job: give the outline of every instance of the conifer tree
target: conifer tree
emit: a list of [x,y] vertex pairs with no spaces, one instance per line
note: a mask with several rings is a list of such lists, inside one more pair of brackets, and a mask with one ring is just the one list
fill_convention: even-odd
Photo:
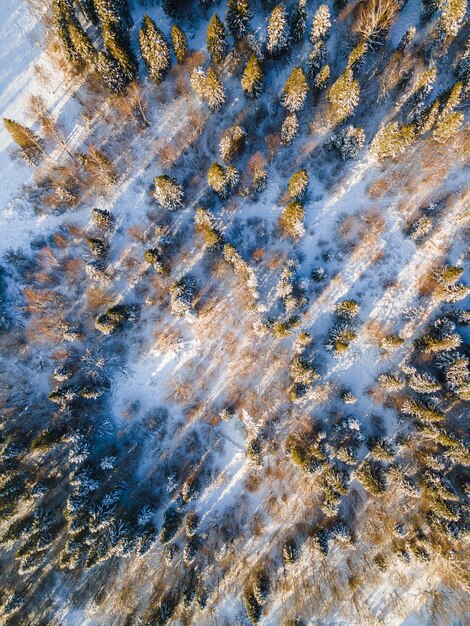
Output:
[[331,20],[329,8],[326,4],[322,4],[318,9],[315,14],[313,20],[310,38],[314,45],[318,40],[327,38],[331,27]]
[[186,37],[183,31],[175,24],[173,24],[171,31],[172,42],[175,55],[178,63],[183,63],[187,56],[187,46]]
[[291,113],[299,111],[303,108],[309,87],[303,70],[300,66],[293,69],[286,82],[283,88],[282,104]]
[[36,165],[38,164],[41,157],[44,153],[39,137],[32,131],[26,127],[8,118],[3,118],[3,122],[6,129],[10,134],[13,139],[21,149],[19,155],[29,163]]
[[167,175],[161,175],[156,177],[154,182],[155,186],[154,196],[158,203],[163,207],[171,211],[177,210],[183,206],[184,198],[183,188],[177,182],[175,179]]
[[235,40],[239,40],[246,36],[251,15],[249,7],[249,0],[228,0],[227,17],[227,26],[230,33],[234,38]]
[[97,25],[99,19],[95,9],[94,2],[93,0],[79,0],[79,3],[83,11],[87,18],[93,25]]
[[[137,78],[137,62],[132,50],[129,33],[129,30],[132,25],[132,19],[129,8],[128,0],[94,0],[95,9],[102,27],[102,35],[106,57],[112,57],[119,65],[122,73],[127,80],[128,84]],[[101,56],[99,62],[102,67],[104,64]],[[107,79],[103,78],[104,82],[107,83]]]
[[205,98],[207,101],[209,108],[213,111],[217,110],[225,103],[225,93],[223,85],[219,77],[213,68],[211,66],[208,70],[205,83]]
[[135,80],[137,76],[138,67],[136,59],[131,47],[130,44],[129,38],[121,35],[107,25],[103,25],[102,34],[106,53],[114,59],[119,65],[123,74],[124,74],[129,83]]
[[297,117],[295,113],[290,113],[286,118],[283,123],[281,130],[281,143],[284,145],[290,145],[298,133],[299,125]]
[[398,46],[399,51],[400,50],[405,50],[411,43],[416,34],[416,29],[413,25],[407,29],[407,30],[402,37]]
[[223,198],[225,198],[228,191],[228,187],[226,175],[226,171],[223,166],[216,162],[214,162],[211,166],[208,171],[207,178],[208,185],[219,195]]
[[314,48],[310,53],[309,57],[307,61],[307,73],[310,78],[314,78],[320,69],[323,62],[326,56],[326,46],[324,42],[320,40],[314,44]]
[[73,63],[80,64],[81,60],[71,41],[69,26],[73,23],[77,23],[77,20],[71,0],[53,0],[52,6],[53,18],[53,25],[54,31],[60,42],[61,42],[62,50],[69,61]]
[[290,28],[291,38],[294,43],[300,42],[303,38],[306,30],[307,22],[307,17],[306,0],[297,0],[292,16],[291,20],[291,24]]
[[207,29],[206,40],[208,51],[211,57],[212,63],[217,64],[221,64],[224,60],[227,54],[227,49],[226,33],[224,24],[216,14],[213,14]]
[[365,144],[365,133],[363,128],[357,128],[351,125],[350,125],[333,136],[331,142],[331,146],[337,149],[340,153],[342,159],[345,160],[355,158]]
[[71,22],[68,26],[70,42],[81,61],[85,64],[91,65],[95,62],[96,56],[96,52],[90,39],[79,23]]
[[225,93],[222,82],[213,68],[209,68],[207,74],[200,65],[192,71],[190,79],[192,87],[199,97],[207,102],[211,110],[215,111],[219,109],[225,101]]
[[303,169],[300,169],[292,175],[289,181],[288,186],[288,192],[291,199],[296,200],[301,200],[304,196],[308,186],[309,180],[309,176],[307,170]]
[[103,52],[99,51],[97,55],[96,68],[107,88],[113,93],[120,94],[125,92],[131,81],[128,75],[117,60],[107,52]]
[[95,11],[98,16],[103,28],[105,27],[126,38],[128,37],[128,31],[132,25],[132,17],[130,12],[128,0],[93,0]]
[[289,38],[287,18],[283,5],[279,4],[273,10],[270,16],[267,31],[267,50],[269,55],[273,57],[279,56],[287,50],[289,46]]
[[142,25],[138,33],[139,44],[142,56],[149,72],[150,77],[154,82],[159,83],[163,80],[165,74],[169,68],[170,64],[170,48],[163,34],[150,17],[145,15],[142,22]]
[[305,214],[304,209],[301,203],[297,201],[291,201],[284,209],[279,219],[279,223],[284,233],[296,239],[300,237],[304,234],[304,220]]
[[260,95],[262,88],[263,74],[260,63],[255,54],[252,54],[246,66],[242,76],[241,83],[243,91],[246,97],[252,98],[257,97]]
[[223,160],[228,163],[240,154],[245,144],[246,137],[246,133],[244,129],[237,125],[236,125],[224,131],[224,132],[219,145],[220,153]]
[[197,66],[199,67],[194,68],[191,74],[190,79],[191,85],[196,94],[202,99],[205,99],[205,88],[207,75],[202,66]]
[[331,105],[335,122],[339,123],[352,114],[353,111],[359,102],[360,92],[358,81],[354,79],[352,70],[348,67],[344,72],[331,87],[328,94],[328,99]]
[[326,87],[329,81],[330,77],[330,67],[327,63],[326,65],[322,66],[315,79],[315,87],[318,89],[322,89]]
[[438,22],[438,26],[444,39],[454,39],[464,22],[467,10],[467,0],[446,0],[445,2],[439,3],[440,8],[442,5],[442,12]]

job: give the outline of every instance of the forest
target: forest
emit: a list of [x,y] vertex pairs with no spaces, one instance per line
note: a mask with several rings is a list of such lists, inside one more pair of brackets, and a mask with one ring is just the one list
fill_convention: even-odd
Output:
[[462,626],[470,620],[469,521],[470,467],[469,235],[470,231],[470,13],[464,0],[92,0],[3,0],[0,10],[0,388],[0,626]]

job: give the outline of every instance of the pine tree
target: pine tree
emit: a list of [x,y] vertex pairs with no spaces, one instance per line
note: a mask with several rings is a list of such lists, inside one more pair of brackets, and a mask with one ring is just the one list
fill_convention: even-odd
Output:
[[260,63],[255,54],[252,54],[245,68],[241,81],[241,86],[246,97],[251,98],[258,97],[262,90],[263,74]]
[[226,175],[226,171],[223,166],[216,162],[214,162],[211,166],[208,171],[207,178],[208,185],[219,195],[223,198],[227,197],[228,187]]
[[10,134],[13,139],[21,149],[19,153],[21,157],[31,164],[37,165],[44,154],[40,138],[28,128],[8,118],[3,118],[3,122],[6,129]]
[[208,70],[205,83],[205,98],[211,111],[216,111],[225,103],[225,93],[223,85],[219,77],[213,68],[211,66]]
[[333,116],[336,123],[339,123],[352,114],[360,99],[360,90],[358,81],[354,79],[352,70],[348,67],[344,72],[331,87],[328,94],[328,99],[332,107]]
[[331,27],[331,20],[329,8],[325,3],[319,7],[314,16],[310,36],[312,43],[315,44],[318,40],[327,38]]
[[293,13],[291,20],[290,30],[292,41],[296,43],[300,42],[303,38],[306,30],[307,22],[307,17],[306,0],[297,0]]
[[290,113],[285,119],[282,125],[281,130],[281,142],[283,145],[287,145],[291,144],[298,133],[299,125],[297,117],[295,113]]
[[154,182],[155,186],[154,196],[158,203],[163,207],[171,211],[177,210],[183,206],[184,202],[184,193],[182,187],[177,183],[175,179],[167,175],[161,175],[156,177]]
[[309,87],[303,70],[300,66],[293,69],[286,82],[283,89],[282,105],[292,113],[300,111],[304,106]]
[[213,15],[208,25],[206,37],[207,48],[210,55],[212,63],[217,65],[222,63],[226,57],[228,48],[227,46],[225,26],[216,13]]
[[159,83],[163,80],[165,74],[168,70],[170,65],[170,48],[163,34],[150,17],[145,15],[142,22],[142,25],[138,33],[139,44],[142,56],[149,72],[150,77],[154,82]]
[[119,94],[124,93],[131,82],[128,76],[116,59],[108,53],[99,51],[97,55],[96,68],[107,88],[114,93]]
[[185,61],[188,52],[187,47],[186,37],[183,31],[175,24],[173,24],[171,31],[172,42],[175,55],[179,64]]
[[239,40],[246,36],[251,15],[249,8],[249,0],[228,0],[227,17],[227,26],[230,33],[233,36],[235,40]]
[[279,4],[273,10],[270,16],[267,31],[267,50],[270,56],[275,57],[279,56],[287,50],[289,46],[289,37],[286,13],[283,5]]

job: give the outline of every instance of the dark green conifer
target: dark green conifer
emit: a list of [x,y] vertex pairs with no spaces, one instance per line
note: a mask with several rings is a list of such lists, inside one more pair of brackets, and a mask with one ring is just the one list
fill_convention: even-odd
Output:
[[227,49],[226,32],[224,24],[216,14],[214,14],[209,23],[206,36],[207,48],[210,55],[211,55],[211,59],[214,64],[219,64],[223,62],[227,54]]
[[170,65],[170,48],[163,34],[150,17],[145,15],[140,29],[138,35],[139,44],[142,56],[149,72],[151,79],[159,84],[162,80]]

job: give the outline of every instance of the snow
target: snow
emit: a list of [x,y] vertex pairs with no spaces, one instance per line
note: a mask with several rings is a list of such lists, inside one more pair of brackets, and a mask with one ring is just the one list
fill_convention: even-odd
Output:
[[[361,416],[361,426],[367,434],[370,418],[378,409],[367,393],[379,374],[405,363],[418,332],[422,332],[436,311],[436,303],[430,300],[418,321],[405,327],[403,347],[387,360],[364,324],[376,322],[392,330],[399,326],[407,309],[416,304],[419,283],[444,256],[445,247],[457,237],[460,226],[457,218],[467,197],[460,197],[450,209],[442,212],[431,236],[419,248],[403,233],[406,220],[400,205],[409,191],[399,187],[382,199],[372,199],[367,189],[385,171],[366,150],[341,170],[321,145],[325,135],[318,132],[308,136],[310,151],[301,151],[306,135],[302,133],[293,146],[267,165],[269,184],[267,190],[252,201],[241,198],[221,206],[200,183],[192,187],[190,168],[219,159],[218,144],[220,133],[245,109],[245,101],[237,95],[238,84],[224,76],[229,104],[212,118],[211,127],[204,131],[195,157],[182,156],[183,166],[176,176],[186,186],[191,202],[174,216],[174,233],[188,232],[184,272],[195,272],[203,285],[207,278],[204,253],[191,240],[194,210],[206,202],[228,235],[239,238],[241,255],[246,259],[250,250],[249,218],[262,219],[270,246],[282,257],[298,258],[301,276],[308,277],[314,266],[327,265],[321,254],[329,246],[335,255],[328,269],[333,273],[319,293],[311,285],[309,307],[300,313],[299,329],[313,333],[315,353],[324,353],[323,346],[333,324],[335,304],[346,298],[355,298],[361,303],[357,338],[344,356],[322,355],[321,382],[348,387],[359,399],[353,411]],[[215,412],[235,386],[246,380],[235,368],[250,349],[259,351],[261,366],[272,355],[288,363],[291,338],[284,341],[246,336],[260,312],[276,306],[273,286],[281,271],[248,261],[259,277],[260,304],[245,311],[225,289],[232,284],[231,274],[220,287],[218,309],[205,318],[174,320],[166,310],[155,318],[153,309],[145,310],[135,337],[143,347],[132,346],[123,364],[113,372],[108,411],[118,427],[124,429],[158,407],[167,406],[175,423],[165,444],[170,451],[194,425],[185,424],[180,404],[170,396],[171,383],[180,379],[190,384],[204,401],[193,428],[200,433],[207,454],[213,452],[214,482],[204,486],[192,505],[200,515],[202,531],[210,533],[225,510],[237,507],[245,492],[245,481],[254,470],[245,453],[247,436],[261,431],[271,418],[284,410],[285,404],[269,405],[254,419],[245,408],[227,422],[217,423]],[[126,257],[141,260],[144,246],[130,241],[128,228],[140,224],[150,230],[147,214],[156,207],[149,191],[154,177],[169,171],[158,164],[154,145],[167,146],[188,122],[190,108],[201,105],[191,92],[160,103],[147,84],[151,126],[145,134],[136,132],[129,142],[128,153],[120,155],[120,181],[110,193],[88,198],[70,215],[39,215],[25,199],[24,187],[34,184],[35,171],[13,155],[13,142],[2,125],[0,129],[0,256],[12,248],[28,248],[35,239],[52,234],[68,220],[90,230],[90,209],[108,209],[117,219],[117,229],[112,236],[114,291],[117,300],[131,299],[145,278],[141,266],[130,281],[123,268]],[[89,139],[79,106],[68,79],[53,64],[41,47],[42,25],[33,12],[24,20],[24,1],[4,0],[0,5],[0,113],[29,126],[28,95],[41,94],[52,116],[63,124],[69,148],[79,150]],[[367,598],[371,613],[386,626],[417,626],[428,622],[421,610],[425,589],[437,586],[440,581],[421,578],[415,563],[415,580],[408,570],[403,588],[399,584],[401,565],[377,582]],[[298,244],[277,240],[275,233],[289,174],[303,166],[311,176],[306,204],[306,234]],[[303,501],[292,489],[280,520],[268,520],[262,538],[241,538],[237,546],[252,566],[276,553],[278,537],[283,537],[290,523],[309,513],[311,502]],[[356,255],[341,252],[338,222],[348,216],[368,230],[362,219],[373,210],[385,219],[376,237]],[[272,72],[266,88],[267,116],[275,121],[284,115],[275,99],[291,70],[292,61]],[[222,619],[234,620],[241,607],[239,594],[242,583],[234,574],[225,580],[226,598],[218,607]],[[420,0],[410,0],[391,29],[391,41],[395,47],[408,27],[419,23]],[[260,399],[276,391],[278,366],[258,372],[252,359],[252,385]],[[261,512],[268,493],[281,497],[280,484],[273,480],[245,498],[250,515]],[[147,11],[167,34],[172,24],[160,7],[135,7],[135,22]],[[307,399],[298,404],[308,420],[314,410],[319,420],[328,420],[330,406]],[[189,18],[189,45],[195,50],[205,48],[205,30]],[[77,610],[63,611],[66,625],[103,623]],[[262,626],[281,624],[283,598],[273,601],[269,614],[261,619]],[[155,323],[179,337],[167,347],[154,346]],[[381,115],[368,112],[353,123],[364,124],[370,139]],[[361,626],[363,622],[346,621],[336,609],[326,616],[323,624]],[[454,173],[447,192],[461,193],[467,181],[467,172]],[[396,430],[396,413],[390,409],[380,409],[388,437]],[[224,335],[207,338],[206,327],[225,318]],[[256,35],[264,36],[265,18],[257,16],[252,25]],[[414,203],[417,207],[428,201],[428,189],[415,191]],[[278,430],[284,436],[290,432],[296,418],[288,416]],[[406,615],[393,604],[392,595],[403,593]],[[47,387],[47,370],[34,379],[38,389]],[[137,416],[125,416],[127,405],[139,402]],[[230,332],[235,346],[230,354],[224,343]],[[311,568],[311,560],[304,557],[298,570]],[[151,468],[152,458],[145,459],[140,474]],[[298,53],[299,59],[306,59],[308,43]],[[58,147],[50,156],[60,161],[62,150]],[[219,15],[225,14],[225,1],[216,6]],[[244,169],[249,155],[245,154],[237,165]],[[301,123],[307,125],[307,113],[300,113]],[[334,36],[329,44],[331,54],[336,45]],[[160,559],[157,547],[150,558]],[[296,488],[296,475],[290,478],[291,486]],[[345,59],[336,59],[339,71]],[[337,554],[338,567],[345,566]]]

